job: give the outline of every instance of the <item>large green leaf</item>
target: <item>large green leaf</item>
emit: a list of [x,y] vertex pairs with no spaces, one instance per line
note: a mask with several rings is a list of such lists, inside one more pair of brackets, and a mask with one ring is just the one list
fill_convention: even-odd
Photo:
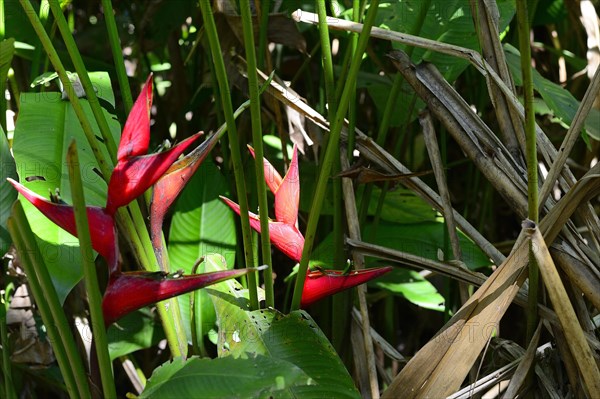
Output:
[[[53,92],[25,93],[21,95],[19,116],[15,128],[13,147],[14,156],[20,181],[27,187],[41,195],[47,197],[58,189],[63,200],[68,203],[72,203],[66,163],[66,154],[67,148],[72,139],[76,139],[79,150],[79,157],[86,201],[88,205],[104,206],[106,202],[106,184],[97,172],[97,164],[70,102],[61,100],[61,94]],[[38,244],[48,267],[59,297],[62,302],[71,289],[82,278],[82,272],[78,240],[51,222],[27,201],[22,201],[29,222],[38,240]],[[120,126],[114,116],[104,111],[114,138],[118,143],[120,134]],[[97,137],[102,137],[86,99],[80,101]],[[110,159],[104,145],[98,141],[106,159]]]
[[[377,14],[376,26],[394,31],[413,34],[425,38],[472,49],[479,50],[479,43],[470,7],[469,0],[431,0],[430,5],[422,25],[418,24],[422,7],[427,3],[422,0],[397,0],[380,3]],[[414,48],[411,58],[415,63],[426,61],[434,64],[449,82],[453,82],[468,67],[468,61],[456,57],[435,52],[421,48]],[[404,82],[396,106],[397,111],[392,116],[390,126],[399,126],[408,112],[413,96],[413,91],[408,84]],[[369,93],[373,99],[379,113],[382,114],[388,99],[391,81],[380,83],[366,83]],[[506,28],[514,16],[515,10],[514,0],[498,0],[497,4],[500,14],[500,33]],[[418,101],[412,115],[408,118],[409,122],[417,116],[424,103]],[[408,46],[394,42],[393,47],[408,51]]]
[[[399,187],[386,193],[380,215],[381,219],[398,223],[418,223],[427,221],[432,222],[436,220],[437,212],[434,208],[410,190]],[[380,187],[374,187],[369,205],[369,214],[374,215],[376,211],[381,193]]]
[[[444,249],[444,237],[446,228],[442,222],[429,222],[404,224],[381,221],[374,232],[372,224],[368,224],[363,231],[363,238],[373,243],[433,260],[439,260],[439,252]],[[487,256],[466,236],[462,232],[458,231],[460,245],[462,250],[463,260],[468,267],[473,270],[489,266],[491,262]],[[332,268],[333,256],[333,236],[330,234],[317,246],[313,252],[310,265],[327,268]],[[375,266],[379,260],[367,256],[366,261],[368,266]],[[447,253],[446,257],[451,257],[451,253]]]
[[[373,242],[384,246],[430,259],[435,260],[439,260],[439,251],[444,249],[444,237],[446,233],[446,227],[443,223],[437,222],[432,222],[409,224],[397,224],[384,222],[379,224],[375,232],[372,231],[373,225],[367,225],[365,231],[365,237],[373,237]],[[492,263],[487,256],[467,237],[462,232],[458,231],[459,240],[463,256],[463,262],[472,270],[488,266]],[[450,258],[452,253],[447,253],[445,257]]]
[[265,356],[257,356],[249,359],[236,359],[229,357],[212,359],[195,357],[185,360],[180,357],[166,363],[155,370],[149,380],[140,398],[213,398],[217,399],[226,398],[279,398],[292,397],[286,390],[292,387],[312,383],[311,379],[298,367],[287,361]]
[[117,358],[139,350],[148,348],[156,344],[165,337],[162,328],[154,321],[156,320],[148,309],[141,309],[127,315],[120,319],[117,323],[110,326],[107,332],[108,347],[111,359],[112,360]]
[[[188,274],[197,260],[210,253],[216,253],[224,256],[228,268],[233,268],[235,261],[236,234],[235,230],[234,213],[219,199],[219,195],[227,195],[229,185],[219,170],[210,159],[206,159],[186,186],[176,203],[170,228],[169,241],[169,258],[173,269],[182,269]],[[203,330],[197,332],[200,338],[214,325],[214,310],[204,291],[200,290],[195,294],[197,311],[196,315],[201,318],[198,325]],[[191,341],[191,335],[189,319],[190,299],[190,293],[178,297],[186,331]]]
[[12,204],[17,197],[17,193],[12,186],[6,179],[9,177],[15,179],[17,178],[16,170],[14,160],[10,152],[8,140],[1,126],[0,127],[0,255],[4,254],[8,249],[11,242],[10,236],[6,228],[7,220],[10,215]]
[[[286,316],[274,309],[249,311],[247,290],[243,289],[234,279],[205,288],[214,302],[218,323],[218,356],[240,358],[263,355],[294,364],[305,372],[317,384],[291,387],[283,396],[310,398],[333,397],[337,398],[360,397],[347,371],[331,345],[317,325],[308,314],[302,311],[295,311]],[[219,270],[218,262],[207,263],[207,271]]]
[[[546,104],[556,117],[560,119],[566,126],[570,126],[580,104],[580,103],[570,92],[559,85],[545,78],[536,70],[532,68],[532,75],[534,88],[539,93]],[[506,60],[516,85],[522,85],[522,80],[519,50],[506,43],[505,48]],[[584,126],[588,134],[596,140],[600,140],[600,112],[595,109],[591,109]]]

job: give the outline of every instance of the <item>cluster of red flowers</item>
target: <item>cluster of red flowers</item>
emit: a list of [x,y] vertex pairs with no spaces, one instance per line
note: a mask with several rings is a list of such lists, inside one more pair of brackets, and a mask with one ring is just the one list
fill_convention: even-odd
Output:
[[[106,261],[109,267],[109,282],[103,297],[103,309],[105,324],[109,325],[126,314],[147,305],[247,273],[249,269],[239,269],[184,276],[178,276],[146,271],[122,272],[118,251],[115,215],[119,208],[125,206],[154,185],[150,216],[152,242],[159,262],[162,262],[161,234],[163,219],[168,209],[218,139],[215,135],[205,141],[183,158],[177,159],[194,144],[202,133],[197,133],[167,151],[146,156],[150,139],[150,113],[152,101],[152,82],[150,76],[135,103],[123,129],[117,156],[117,163],[109,181],[106,207],[87,207],[92,246]],[[263,162],[267,184],[275,196],[275,209],[276,221],[269,221],[269,236],[274,245],[290,258],[299,262],[304,244],[304,238],[298,229],[299,180],[297,148],[294,152],[288,173],[283,179],[265,158]],[[391,270],[387,267],[352,272],[345,274],[339,271],[308,271],[302,295],[302,308],[307,306],[322,298],[363,283]],[[15,188],[40,211],[55,223],[77,237],[73,206],[51,202],[15,181],[9,179]],[[257,215],[250,213],[250,225],[260,233],[260,221]],[[222,197],[225,202],[239,214],[239,206],[230,200]]]

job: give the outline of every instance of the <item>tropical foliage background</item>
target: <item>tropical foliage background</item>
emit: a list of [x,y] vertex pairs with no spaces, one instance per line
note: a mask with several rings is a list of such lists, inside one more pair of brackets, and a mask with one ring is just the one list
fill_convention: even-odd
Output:
[[[593,397],[600,389],[600,226],[599,215],[600,65],[598,2],[587,0],[375,0],[299,1],[248,0],[64,1],[0,0],[0,93],[0,161],[0,253],[4,255],[0,280],[1,398],[90,396],[189,397],[513,397],[527,392],[536,397]],[[111,266],[101,257],[84,256],[92,247],[58,227],[16,192],[6,178],[13,178],[42,197],[82,207],[76,194],[81,187],[87,206],[104,206],[117,147],[132,104],[150,74],[154,83],[149,153],[163,151],[203,130],[205,138],[218,138],[167,214],[157,243],[150,237],[151,191],[117,213],[120,263],[124,273],[143,270],[176,279],[189,274],[267,266],[266,270],[218,283],[130,313],[107,328],[94,322]],[[298,229],[302,236],[298,259],[290,259],[267,234],[257,235],[219,196],[227,197],[264,219],[278,220],[277,201],[262,181],[273,177],[256,163],[246,146],[253,145],[259,165],[262,154],[284,177],[297,147],[299,176]],[[306,269],[324,274],[393,265],[392,272],[299,310]],[[101,164],[89,141],[95,142],[107,164]],[[61,362],[61,352],[75,357],[77,364]],[[72,186],[74,164],[83,182]],[[43,311],[46,302],[62,316]],[[72,141],[77,144],[78,163],[74,163]]]

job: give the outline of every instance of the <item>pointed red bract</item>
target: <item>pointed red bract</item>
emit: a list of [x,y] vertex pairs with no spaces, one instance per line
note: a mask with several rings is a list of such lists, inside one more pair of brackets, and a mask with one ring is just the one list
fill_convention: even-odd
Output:
[[[273,194],[276,193],[283,180],[281,176],[277,171],[267,159],[263,157],[263,167],[264,175],[266,183]],[[252,156],[255,158],[255,153],[253,148],[248,144],[248,148]]]
[[276,220],[293,226],[297,226],[297,218],[299,203],[299,198],[300,190],[299,179],[297,145],[294,145],[293,154],[288,171],[275,193],[275,210]]
[[[290,225],[282,222],[269,221],[269,233],[270,239],[273,245],[293,260],[300,261],[301,256],[304,244],[304,237],[294,225]],[[249,220],[251,227],[259,233],[261,233],[260,219],[259,216],[249,211]],[[240,215],[240,208],[238,204],[225,197],[221,196],[220,197],[223,201],[239,215]]]
[[107,326],[131,312],[154,303],[223,281],[241,276],[247,273],[250,269],[233,269],[208,273],[184,276],[175,278],[171,275],[166,275],[160,272],[136,272],[118,273],[111,276],[106,290],[104,294],[102,305],[105,324]]
[[[115,271],[117,266],[117,248],[114,224],[113,218],[103,208],[88,206],[86,208],[88,220],[90,228],[90,234],[93,248],[106,259],[111,272]],[[12,179],[6,179],[14,186],[17,191],[31,203],[42,213],[53,222],[77,238],[77,234],[73,207],[65,204],[58,204],[51,202]]]
[[197,170],[208,154],[219,140],[218,134],[214,134],[184,157],[174,163],[156,183],[153,188],[150,216],[151,220],[151,237],[154,249],[158,257],[161,257],[161,246],[162,248],[161,236],[162,226],[164,218],[169,208]]
[[143,156],[130,157],[119,161],[112,174],[108,187],[107,204],[106,208],[108,213],[114,214],[117,208],[128,204],[142,194],[156,182],[171,166],[184,151],[189,148],[200,135],[199,133],[188,138],[169,150],[161,153]]
[[145,155],[147,153],[150,139],[150,113],[152,105],[153,92],[152,74],[150,74],[141,92],[131,110],[124,127],[121,138],[117,156],[118,161],[124,160],[133,156]]
[[325,271],[308,271],[303,289],[301,300],[301,307],[305,308],[325,297],[331,295],[367,282],[392,270],[391,266],[376,268],[350,271],[348,274],[344,275],[342,271],[329,270]]

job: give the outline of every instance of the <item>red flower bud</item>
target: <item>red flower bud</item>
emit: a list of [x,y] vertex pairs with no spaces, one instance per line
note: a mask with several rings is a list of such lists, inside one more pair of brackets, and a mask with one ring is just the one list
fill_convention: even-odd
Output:
[[[106,212],[104,208],[89,206],[86,208],[90,229],[90,234],[93,248],[106,259],[111,273],[117,270],[117,248],[114,222],[112,216]],[[65,204],[59,204],[49,201],[12,179],[6,179],[14,186],[17,191],[53,222],[71,234],[77,236],[75,220],[73,207]]]
[[384,274],[392,270],[392,266],[350,271],[348,274],[343,274],[343,271],[329,270],[308,271],[304,285],[301,300],[301,307],[305,308],[323,298],[367,282]]
[[159,272],[136,272],[118,273],[111,276],[103,298],[102,304],[105,324],[107,326],[129,313],[145,306],[167,299],[232,278],[240,277],[250,271],[254,271],[258,269],[235,269],[177,277]]

